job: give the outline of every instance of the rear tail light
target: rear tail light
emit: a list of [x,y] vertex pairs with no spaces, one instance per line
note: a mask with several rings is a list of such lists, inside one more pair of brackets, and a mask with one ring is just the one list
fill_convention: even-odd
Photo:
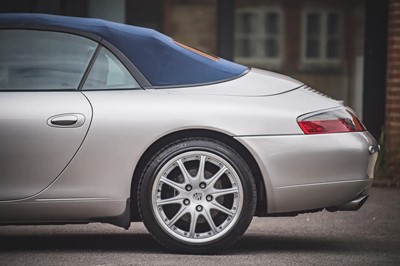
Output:
[[333,133],[350,132],[354,132],[365,131],[366,129],[353,112],[347,109],[337,109],[334,110],[318,113],[309,114],[298,117],[297,122],[300,127],[305,134],[320,134]]

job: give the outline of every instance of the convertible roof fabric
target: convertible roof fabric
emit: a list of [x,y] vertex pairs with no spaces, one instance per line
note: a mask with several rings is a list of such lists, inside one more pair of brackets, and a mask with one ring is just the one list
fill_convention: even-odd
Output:
[[173,86],[194,85],[217,82],[234,78],[240,75],[246,71],[247,67],[219,58],[213,59],[209,56],[205,56],[175,42],[169,37],[154,30],[96,19],[71,17],[50,15],[44,14],[22,13],[20,14],[0,14],[0,25],[5,26],[48,27],[60,27],[72,30],[87,32],[95,35],[105,40],[113,45],[123,53],[139,70],[144,75],[151,85],[155,87],[162,86]]

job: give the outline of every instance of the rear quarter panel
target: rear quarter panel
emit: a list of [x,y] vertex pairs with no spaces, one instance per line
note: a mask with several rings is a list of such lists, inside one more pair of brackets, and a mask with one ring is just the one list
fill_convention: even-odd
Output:
[[[214,130],[231,136],[294,135],[303,134],[297,124],[296,119],[298,115],[316,110],[335,107],[339,104],[333,101],[314,98],[308,94],[298,90],[270,97],[245,97],[201,95],[180,95],[159,91],[131,90],[133,91],[96,91],[84,92],[93,107],[93,120],[86,139],[75,158],[54,184],[40,195],[41,198],[60,198],[82,197],[116,199],[127,199],[130,195],[130,188],[133,172],[138,161],[147,148],[158,139],[172,132],[188,129],[203,129]],[[224,86],[230,86],[228,81]]]

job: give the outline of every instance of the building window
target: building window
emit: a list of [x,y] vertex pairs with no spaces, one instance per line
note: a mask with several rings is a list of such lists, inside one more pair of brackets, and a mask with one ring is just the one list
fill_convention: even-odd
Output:
[[280,64],[282,56],[282,37],[283,33],[282,18],[282,14],[280,10],[274,9],[265,10],[257,8],[246,8],[237,10],[235,25],[235,59],[241,63],[257,65],[263,65],[268,66]]
[[341,51],[341,17],[339,11],[325,10],[305,10],[303,18],[303,62],[306,63],[331,64],[336,64],[340,63]]

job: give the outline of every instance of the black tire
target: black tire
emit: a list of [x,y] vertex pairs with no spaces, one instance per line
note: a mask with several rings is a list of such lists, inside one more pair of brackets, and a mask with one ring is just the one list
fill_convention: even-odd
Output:
[[[238,240],[248,227],[255,212],[256,198],[256,188],[253,176],[248,166],[242,157],[232,148],[221,142],[206,138],[186,138],[166,146],[151,158],[142,174],[139,184],[138,202],[140,214],[147,229],[158,242],[171,251],[179,253],[204,254],[213,254],[220,253]],[[199,171],[200,167],[205,171]]]

